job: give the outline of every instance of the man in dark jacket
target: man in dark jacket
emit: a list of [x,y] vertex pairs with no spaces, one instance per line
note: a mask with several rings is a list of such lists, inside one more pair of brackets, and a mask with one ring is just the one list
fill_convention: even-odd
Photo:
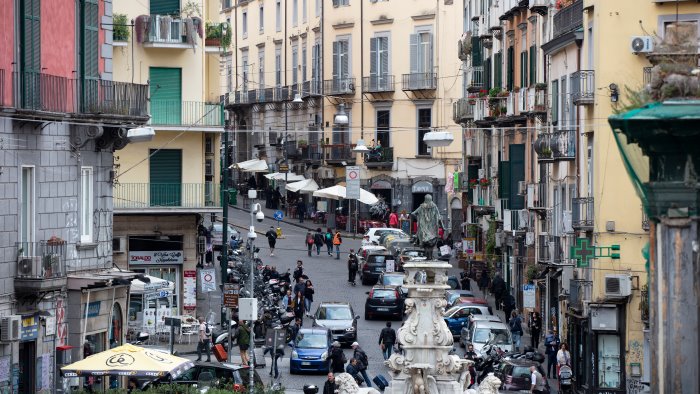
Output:
[[393,347],[396,342],[396,334],[395,330],[391,326],[391,322],[387,322],[385,328],[381,332],[379,338],[379,343],[385,360],[387,360],[391,355]]
[[335,381],[334,374],[330,371],[327,376],[327,380],[324,385],[323,392],[323,394],[335,394],[337,389],[338,389],[337,385]]
[[555,330],[550,329],[545,339],[544,344],[546,349],[545,352],[547,356],[547,378],[556,378],[556,368],[557,361],[556,356],[561,343],[560,339]]
[[315,233],[314,236],[314,243],[316,248],[317,254],[317,256],[320,255],[321,250],[325,243],[324,236],[322,232],[321,228],[317,228]]
[[357,366],[363,378],[366,383],[367,387],[371,387],[371,381],[367,373],[368,363],[368,359],[367,355],[361,347],[360,347],[358,342],[353,342],[351,346],[354,350],[353,357],[357,362]]
[[495,298],[496,309],[499,310],[501,307],[501,303],[506,292],[506,286],[505,282],[501,276],[500,272],[497,272],[493,280],[491,288]]
[[265,236],[267,237],[268,243],[270,250],[270,256],[274,256],[274,251],[276,243],[277,238],[277,234],[274,228],[274,226],[270,226],[269,230],[266,232]]
[[351,249],[349,254],[348,261],[348,282],[355,286],[355,280],[359,266],[359,261],[357,257],[354,253],[354,249]]
[[345,372],[351,375],[359,385],[361,385],[363,380],[362,376],[360,376],[360,369],[358,360],[354,358],[352,358],[346,367]]
[[293,278],[295,282],[300,278],[302,277],[303,273],[303,264],[301,260],[297,260],[297,266],[294,271],[293,274]]
[[506,291],[504,296],[502,299],[503,310],[504,310],[506,318],[506,323],[507,325],[509,321],[511,316],[512,311],[516,309],[515,298],[509,293],[511,292]]
[[340,342],[334,341],[332,347],[329,358],[330,362],[330,368],[333,373],[340,373],[344,372],[344,366],[346,359],[343,351],[340,346]]
[[297,213],[299,220],[300,224],[304,222],[304,218],[306,214],[306,205],[303,200],[304,199],[299,199],[297,205]]

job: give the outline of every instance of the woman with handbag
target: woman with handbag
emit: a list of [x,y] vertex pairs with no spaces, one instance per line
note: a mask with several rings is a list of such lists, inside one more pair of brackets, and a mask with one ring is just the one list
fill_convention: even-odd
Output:
[[308,251],[308,255],[309,257],[312,256],[312,251],[314,244],[314,237],[311,231],[307,231],[306,238],[306,243]]

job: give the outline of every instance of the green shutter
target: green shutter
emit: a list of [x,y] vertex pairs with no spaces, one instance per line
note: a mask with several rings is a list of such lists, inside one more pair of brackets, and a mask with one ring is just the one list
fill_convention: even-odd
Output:
[[507,49],[507,90],[512,91],[514,87],[514,49],[512,46]]
[[501,52],[494,54],[494,87],[502,88],[502,52]]
[[180,68],[171,68],[151,67],[149,76],[151,109],[152,123],[159,125],[181,125],[182,99],[182,77]]
[[[467,173],[468,177],[467,183],[468,182],[474,179],[478,179],[479,168],[481,167],[481,164],[477,162],[478,163],[470,163],[467,168],[468,169]],[[475,204],[476,195],[476,189],[470,188],[468,195],[470,200],[471,204]]]
[[182,151],[178,149],[167,149],[155,150],[151,149],[149,152],[150,200],[151,206],[181,206],[182,160]]
[[488,91],[491,87],[491,68],[492,70],[491,62],[491,58],[489,57],[484,60],[483,67],[483,89]]
[[22,108],[41,109],[40,84],[41,62],[41,35],[40,12],[40,0],[23,0],[21,3],[22,25],[21,38],[21,64]]
[[180,0],[150,0],[150,15],[180,15]]
[[529,53],[530,61],[530,84],[533,85],[537,83],[537,49],[535,45],[534,45],[530,47],[530,55]]
[[499,197],[501,199],[510,199],[510,163],[507,161],[499,161],[498,166]]
[[[525,144],[510,144],[509,149],[510,175],[510,191],[518,191],[518,183],[525,180]],[[510,193],[510,200],[509,205],[510,209],[525,209],[524,197],[515,193]]]
[[521,54],[521,87],[525,89],[528,85],[528,52],[526,51],[522,51]]
[[479,37],[473,36],[472,39],[472,65],[478,66],[478,65],[482,64],[483,60],[483,51],[481,41]]
[[81,108],[82,112],[96,112],[100,98],[98,94],[99,64],[99,8],[97,0],[84,0],[81,2],[82,10],[82,35],[80,55],[81,59],[80,87],[81,99]]
[[556,80],[552,80],[551,87],[552,91],[551,98],[551,122],[555,125],[558,121],[558,114],[559,102],[558,98],[559,94],[558,84],[558,80],[554,79]]

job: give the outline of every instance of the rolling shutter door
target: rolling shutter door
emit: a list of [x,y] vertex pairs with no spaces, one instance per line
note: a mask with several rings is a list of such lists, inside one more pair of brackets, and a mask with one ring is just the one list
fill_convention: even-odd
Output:
[[152,123],[158,125],[181,125],[182,102],[181,83],[181,68],[170,68],[150,67],[150,94]]
[[182,156],[182,151],[178,149],[162,149],[160,150],[150,150],[149,168],[150,190],[150,200],[151,206],[181,206]]
[[517,194],[518,184],[520,181],[524,181],[525,173],[525,144],[510,144],[509,149],[510,175],[510,200],[509,205],[511,210],[520,209],[524,209],[524,197]]
[[150,15],[180,15],[180,0],[150,0]]

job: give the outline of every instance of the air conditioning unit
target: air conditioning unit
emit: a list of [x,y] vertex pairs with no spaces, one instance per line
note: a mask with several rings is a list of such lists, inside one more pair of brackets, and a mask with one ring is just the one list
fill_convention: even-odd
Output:
[[630,275],[624,274],[610,274],[605,276],[605,297],[626,297],[631,295],[632,288],[631,287],[631,279]]
[[529,211],[525,209],[522,209],[517,211],[518,219],[518,226],[517,230],[525,229],[529,228]]
[[8,316],[0,317],[0,342],[11,342],[19,340],[20,336],[21,316],[17,315],[12,315]]
[[121,254],[126,253],[126,237],[124,236],[118,236],[113,238],[113,245],[112,249],[114,254]]
[[649,36],[633,36],[631,39],[631,51],[636,54],[637,53],[648,53],[653,51],[654,45],[653,37]]
[[485,178],[485,169],[481,168],[479,168],[478,171],[478,177],[479,179],[484,178]]
[[561,222],[563,232],[566,233],[573,233],[574,231],[572,224],[572,211],[568,210],[564,210],[566,211],[563,211],[562,220],[562,224]]
[[17,277],[33,277],[39,274],[39,272],[37,272],[41,266],[41,256],[18,256],[17,273]]
[[527,194],[527,190],[528,186],[526,181],[519,181],[518,184],[518,195],[519,195],[523,196]]

